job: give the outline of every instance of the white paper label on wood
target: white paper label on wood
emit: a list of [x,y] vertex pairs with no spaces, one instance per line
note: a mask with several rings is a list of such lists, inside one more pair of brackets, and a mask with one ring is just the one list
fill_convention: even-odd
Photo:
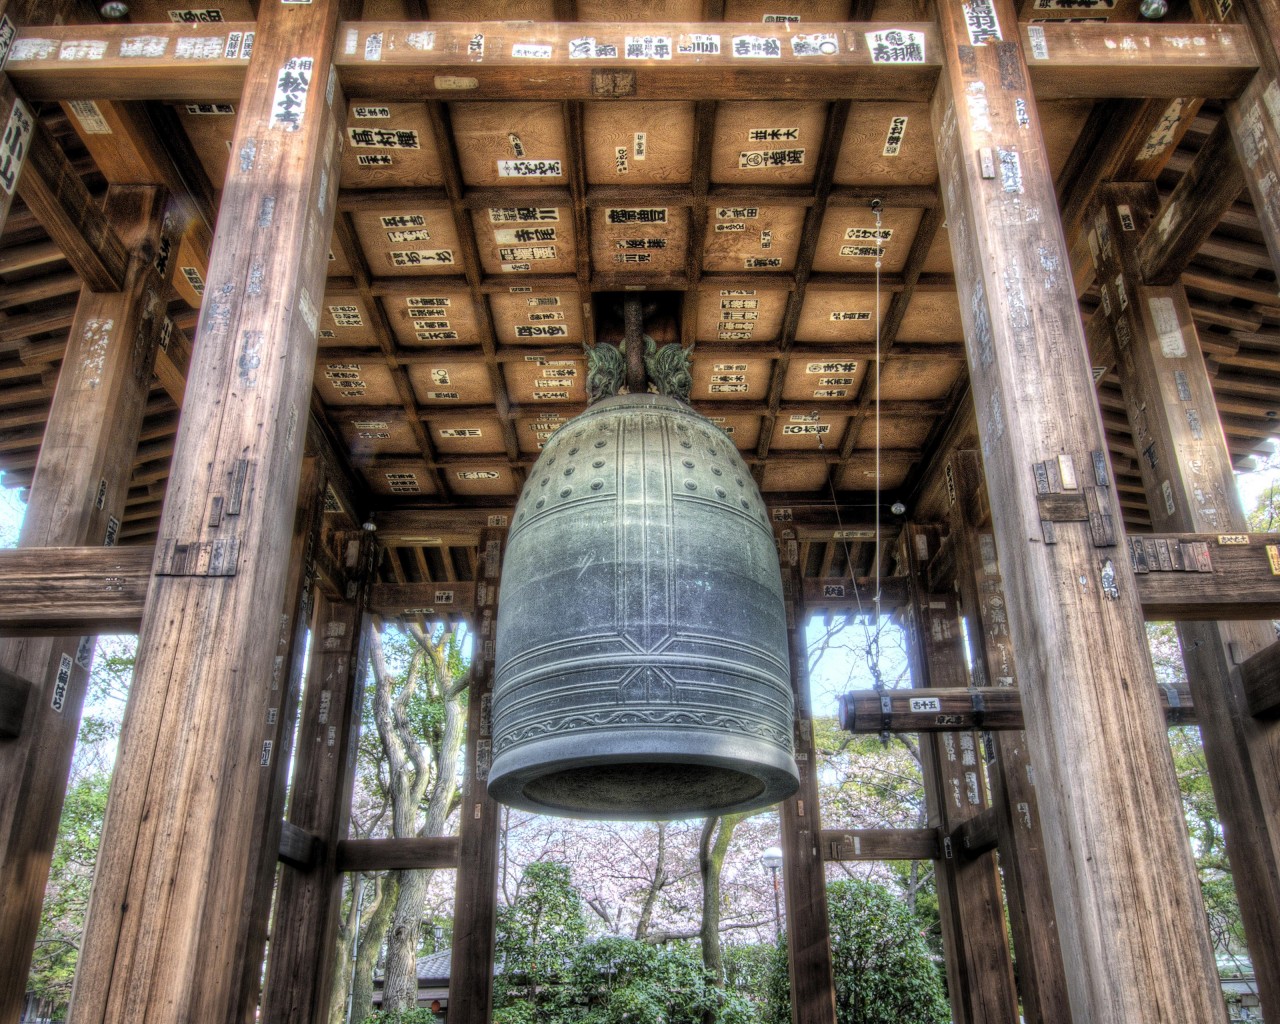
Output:
[[730,208],[716,208],[716,215],[717,219],[731,220],[754,219],[758,217],[759,211],[758,207],[744,207]]
[[491,223],[516,223],[559,221],[559,208],[489,208],[489,216]]
[[354,147],[369,147],[403,149],[420,149],[418,132],[414,130],[404,130],[373,128],[358,128],[352,127],[347,129],[347,136]]
[[[219,36],[210,37],[199,36],[195,37],[180,37],[175,41],[174,58],[189,60],[216,60],[222,58],[225,51],[223,38]],[[246,38],[246,47],[251,45],[251,33]]]
[[515,336],[522,338],[555,337],[567,337],[567,326],[555,324],[543,325],[515,325]]
[[732,52],[735,58],[757,59],[762,58],[780,58],[782,50],[781,40],[777,38],[748,35],[734,37]]
[[723,383],[725,384],[711,383],[708,388],[709,394],[734,394],[747,393],[750,387],[745,383]]
[[557,238],[556,227],[533,227],[531,228],[499,229],[494,232],[495,241],[500,244],[522,244],[542,242],[554,242]]
[[569,59],[596,59],[617,58],[617,45],[607,44],[598,44],[594,37],[581,37],[568,41]]
[[70,655],[62,653],[51,694],[51,709],[59,714],[64,710],[66,693],[68,688],[73,665],[73,661]]
[[847,257],[862,258],[882,258],[886,250],[882,247],[876,246],[841,246],[839,250],[839,255]]
[[519,43],[513,44],[511,54],[513,58],[550,59],[553,52],[553,46],[548,44],[537,44]]
[[646,35],[644,36],[626,36],[624,40],[625,48],[624,52],[627,59],[647,59],[670,60],[672,55],[672,38],[664,36]]
[[611,208],[606,211],[606,219],[609,224],[636,224],[667,223],[668,208]]
[[419,493],[420,489],[415,472],[385,472],[385,476],[388,485],[388,489],[394,493]]
[[1184,358],[1187,354],[1184,336],[1178,318],[1176,306],[1173,299],[1167,296],[1151,296],[1148,301],[1153,324],[1160,343],[1162,355],[1168,358]]
[[[106,41],[96,40],[67,40],[62,43],[59,52],[59,59],[71,61],[78,60],[100,60],[105,56],[107,45]],[[219,40],[218,47],[220,54],[221,50],[221,40]]]
[[167,51],[169,40],[164,36],[136,36],[123,38],[120,43],[119,54],[120,58],[159,58],[164,56]]
[[235,108],[233,104],[224,103],[212,104],[201,103],[197,104],[185,104],[184,109],[187,114],[194,116],[234,116]]
[[369,34],[365,41],[364,58],[367,61],[380,61],[381,59],[383,44],[383,34],[379,32],[375,32]]
[[389,107],[383,106],[365,106],[357,105],[351,107],[351,112],[354,117],[358,119],[387,119],[391,117],[391,112]]
[[815,362],[807,364],[805,373],[814,374],[825,374],[840,373],[851,374],[857,372],[858,364],[855,360],[845,362]]
[[439,433],[440,437],[449,439],[470,438],[482,438],[482,431],[478,428],[440,428]]
[[313,72],[313,60],[307,56],[289,59],[278,72],[275,94],[272,106],[271,128],[291,132],[300,129]]
[[8,58],[10,50],[16,35],[16,27],[13,21],[6,15],[0,15],[0,69],[2,69]]
[[90,100],[70,100],[68,105],[75,116],[82,130],[88,134],[113,134],[110,127],[96,103]]
[[28,150],[28,144],[34,125],[33,114],[21,99],[15,99],[6,128],[0,142],[0,185],[8,195],[12,195]]
[[692,33],[679,37],[677,52],[683,55],[713,56],[721,54],[721,43],[719,34]]
[[792,166],[803,166],[805,162],[805,148],[795,148],[793,149],[745,151],[739,153],[738,169],[744,169],[778,168]]
[[1002,41],[1003,37],[992,0],[972,0],[962,4],[967,29],[971,45],[976,46]]
[[837,322],[852,321],[869,321],[871,318],[871,311],[832,311],[830,315],[830,319]]
[[34,38],[23,38],[15,41],[11,48],[10,61],[17,62],[32,60],[43,60],[52,56],[57,50],[59,44],[58,40]]
[[940,699],[935,697],[928,697],[924,698],[911,698],[909,701],[910,710],[914,713],[933,713],[940,712],[942,708]]
[[782,427],[783,436],[808,435],[824,435],[829,433],[831,429],[830,424],[822,423],[808,423],[804,424],[787,424]]
[[1030,25],[1028,29],[1028,36],[1030,41],[1032,57],[1037,60],[1049,60],[1049,51],[1045,31],[1041,25]]
[[797,57],[820,56],[835,56],[839,51],[839,43],[835,33],[816,33],[812,34],[798,34],[790,37],[793,56]]
[[558,160],[497,160],[498,173],[500,177],[557,177],[562,176],[562,162]]
[[454,252],[445,248],[435,250],[394,250],[387,254],[393,266],[400,267],[430,265],[454,265]]
[[886,157],[899,155],[908,120],[907,116],[896,116],[891,119],[882,153]]
[[744,269],[777,269],[782,267],[782,259],[775,257],[749,257],[744,260]]
[[925,37],[923,33],[908,30],[892,29],[865,34],[866,44],[873,63],[880,64],[916,64],[925,62]]

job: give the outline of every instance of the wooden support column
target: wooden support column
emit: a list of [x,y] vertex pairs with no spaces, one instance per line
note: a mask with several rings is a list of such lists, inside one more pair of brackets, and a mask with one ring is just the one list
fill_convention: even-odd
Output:
[[[114,543],[122,517],[163,318],[162,285],[153,272],[152,261],[160,242],[163,195],[153,188],[122,188],[109,192],[105,217],[132,251],[124,290],[114,293],[81,292],[37,465],[20,540],[23,547]],[[0,642],[0,667],[32,684],[16,739],[0,743],[0,889],[0,1021],[15,1021],[20,1012],[72,755],[77,735],[93,649],[94,637],[35,637]]]
[[[974,729],[953,733],[920,735],[919,748],[930,825],[943,836],[941,859],[935,865],[950,1000],[955,1024],[995,1024],[1018,1019],[1018,1002],[1005,924],[1004,906],[994,852],[964,859],[952,835],[987,808],[986,786],[980,761],[983,756],[981,737]],[[907,648],[914,688],[967,686],[968,676],[957,598],[951,593],[930,593],[925,578],[929,561],[937,554],[941,535],[939,528],[908,525],[902,537],[912,582],[911,600],[906,621],[908,636]]]
[[451,1024],[489,1024],[492,1015],[499,825],[499,805],[486,790],[491,757],[490,709],[494,669],[496,617],[505,531],[488,528],[480,533],[479,565],[474,624],[476,636],[469,696],[458,864],[456,875],[449,1014]]
[[[1005,893],[1017,962],[1016,978],[1027,1024],[1070,1024],[1072,1019],[1054,911],[1032,763],[1025,729],[990,734],[995,757],[988,767],[992,806],[995,812]],[[1009,631],[1008,608],[992,533],[980,530],[976,522],[983,468],[977,451],[961,451],[943,469],[950,477],[952,540],[956,556],[958,591],[967,614],[973,651],[975,683],[1001,691],[1018,686],[1017,669]]]
[[316,313],[322,293],[336,187],[342,104],[331,69],[338,0],[316,0],[306,5],[263,3],[238,116],[201,319],[172,466],[128,709],[113,784],[71,1012],[75,1024],[171,1023],[227,1020],[244,975],[245,898],[255,881],[248,843],[260,818],[261,710],[274,665],[316,348]]
[[[337,844],[347,838],[370,624],[365,611],[375,549],[371,536],[353,537],[348,543],[350,568],[357,585],[352,599],[334,599],[320,594],[316,601],[308,678],[303,704],[289,807],[289,824],[318,839],[319,862],[308,871],[285,868],[280,877],[260,1019],[278,1024],[311,1024],[328,1020],[340,918],[343,874],[337,863]],[[241,1021],[254,1021],[252,1005]]]
[[[1139,243],[1159,208],[1153,185],[1119,184],[1106,187],[1092,224],[1100,242],[1097,262],[1105,313],[1114,336],[1119,376],[1154,529],[1226,534],[1244,532],[1248,528],[1237,495],[1230,456],[1215,410],[1213,393],[1183,285],[1147,286],[1139,275]],[[1280,723],[1254,719],[1238,666],[1274,640],[1271,625],[1258,622],[1179,622],[1177,628],[1188,678],[1198,710],[1201,734],[1264,1012],[1280,1014]]]
[[780,804],[785,906],[793,1024],[835,1024],[834,986],[826,892],[817,771],[807,670],[806,619],[798,543],[794,530],[786,528],[777,531],[786,604],[789,654],[795,711],[795,756],[801,779],[798,793]]
[[248,923],[239,998],[227,1019],[227,1024],[254,1021],[263,982],[263,963],[277,873],[277,853],[282,844],[283,818],[298,707],[306,664],[307,637],[314,603],[314,556],[322,531],[326,476],[320,457],[308,456],[303,463],[285,587],[285,601],[279,620],[277,651],[259,720],[261,732],[258,764],[268,769],[259,776],[259,792],[255,804],[259,815],[246,846],[256,864],[252,869],[253,884],[246,889],[245,919]]
[[[1073,1018],[1096,1023],[1226,1020],[1132,573],[1123,546],[1120,510],[1104,471],[1095,477],[1093,456],[1106,450],[1044,143],[1010,2],[983,3],[938,5],[944,67],[933,102],[933,123],[999,561],[1009,603],[1009,621],[1031,743],[1037,759],[1036,784]],[[1097,513],[1085,522],[1044,523],[1038,495],[1055,487],[1089,487]]]

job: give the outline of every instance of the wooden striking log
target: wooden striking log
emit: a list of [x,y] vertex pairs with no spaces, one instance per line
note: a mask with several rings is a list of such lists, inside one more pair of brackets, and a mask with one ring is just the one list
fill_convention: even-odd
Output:
[[[939,71],[937,31],[932,23],[893,24],[919,38],[905,60],[885,61],[867,47],[866,35],[883,29],[883,23],[806,23],[806,32],[835,35],[837,50],[831,54],[796,51],[789,33],[757,23],[433,23],[429,46],[419,23],[365,21],[341,25],[338,37],[350,41],[335,58],[343,89],[352,96],[411,101],[430,99],[686,99],[916,99],[930,93]],[[28,99],[236,101],[246,72],[242,41],[252,23],[225,22],[200,24],[95,25],[93,39],[105,43],[105,51],[74,60],[60,43],[84,38],[82,26],[41,26],[18,35],[53,40],[53,46],[19,50],[6,69]],[[1031,76],[1041,97],[1230,97],[1244,89],[1258,62],[1247,32],[1229,24],[1189,35],[1183,26],[1148,23],[1122,26],[1051,23],[1040,25]],[[778,50],[769,60],[753,60],[734,55],[733,38],[743,34],[773,40]],[[165,40],[159,57],[121,56],[121,41],[141,35]],[[627,54],[626,36],[646,36],[663,41],[642,54]],[[686,44],[694,33],[718,39],[715,51]],[[206,42],[186,46],[196,53],[174,61],[178,37]],[[591,53],[571,56],[571,40],[593,38]]]
[[[1011,2],[995,0],[989,5],[939,4],[944,70],[932,102],[941,191],[944,197],[998,554],[1029,737],[1036,760],[1036,786],[1072,1013],[1095,1024],[1140,1020],[1224,1021],[1225,1014],[1174,775],[1130,565],[1104,529],[1120,532],[1120,513],[1113,490],[1094,475],[1092,453],[1106,451],[1061,227],[1052,213],[1056,199]],[[1056,525],[1056,543],[1045,543],[1038,494],[1051,466],[1074,473],[1078,484],[1095,488],[1099,532],[1085,522]]]
[[257,717],[277,654],[278,632],[261,626],[280,617],[312,383],[318,306],[323,289],[345,100],[327,85],[338,11],[336,0],[316,0],[308,5],[262,4],[238,116],[185,403],[175,448],[135,671],[82,950],[72,1012],[76,1024],[107,1024],[144,1018],[151,1024],[228,1020],[240,995],[246,930],[244,901],[254,866],[245,844],[255,828],[262,727]]
[[356,578],[361,582],[352,600],[317,597],[307,687],[300,719],[298,749],[287,819],[297,830],[315,838],[316,861],[304,861],[305,868],[281,874],[276,899],[276,913],[261,1004],[261,1018],[283,1024],[307,1024],[328,1019],[342,895],[342,877],[335,850],[348,831],[370,624],[365,607],[373,549],[371,538],[365,537]]
[[820,835],[823,856],[826,861],[881,861],[904,860],[937,860],[942,856],[937,830],[932,828],[905,829],[865,829],[853,830],[823,829]]
[[782,575],[787,604],[787,630],[795,715],[796,762],[801,777],[798,792],[780,804],[788,958],[793,1024],[835,1024],[834,982],[823,862],[821,818],[805,638],[806,609],[797,546],[787,526],[775,520],[775,531],[782,556]]
[[341,840],[337,846],[337,866],[339,871],[365,873],[385,871],[439,869],[456,869],[459,864],[460,839],[446,836],[396,839]]
[[[1000,879],[993,854],[962,859],[955,857],[947,839],[936,875],[952,1018],[960,1024],[1016,1019],[1018,1000],[1004,916]],[[926,591],[927,566],[939,550],[939,528],[909,525],[902,535],[900,561],[909,568],[912,590],[906,621],[908,659],[915,691],[922,700],[935,688],[948,688],[967,682],[966,656],[956,594]],[[957,733],[922,735],[919,747],[929,824],[946,838],[988,807],[986,783],[981,768],[982,747],[979,735],[971,729]]]
[[[1208,376],[1184,289],[1180,284],[1159,287],[1142,281],[1138,240],[1156,229],[1148,227],[1159,214],[1154,185],[1113,184],[1105,189],[1092,226],[1099,238],[1097,265],[1104,299],[1103,310],[1114,336],[1119,376],[1152,523],[1159,529],[1217,531],[1225,535],[1248,528],[1239,502],[1230,457],[1216,415],[1212,382]],[[1232,667],[1274,641],[1274,629],[1259,622],[1177,622],[1177,628],[1188,679],[1200,713],[1200,730],[1218,811],[1222,819],[1245,929],[1263,1007],[1280,1013],[1280,829],[1280,724],[1252,718],[1240,675]],[[1280,568],[1280,546],[1253,549],[1260,576],[1269,581]],[[1150,567],[1153,553],[1164,568],[1176,552],[1138,550]],[[1251,577],[1242,569],[1231,577],[1239,592],[1248,591]],[[1208,549],[1219,563],[1224,544]],[[1220,610],[1214,618],[1226,619],[1232,614]],[[1206,573],[1167,573],[1156,574],[1198,576]],[[1175,608],[1170,618],[1184,619]]]
[[32,688],[31,683],[10,671],[0,668],[0,739],[11,739],[20,735],[26,705]]
[[1238,668],[1242,678],[1242,684],[1250,713],[1258,718],[1273,718],[1280,714],[1280,641],[1276,641],[1251,656]]
[[[853,691],[840,696],[839,717],[841,728],[853,733],[873,734],[883,732],[920,733],[968,730],[1015,731],[1024,729],[1021,696],[1017,689],[997,686],[957,689],[934,688],[926,695],[915,689]],[[1170,725],[1197,724],[1189,687],[1180,685],[1176,687],[1160,687],[1160,698]]]
[[486,791],[492,753],[489,708],[493,681],[498,593],[505,536],[498,528],[481,532],[478,576],[484,583],[476,609],[476,641],[468,704],[462,808],[455,887],[450,1019],[455,1024],[489,1024],[492,1014],[495,930],[496,926],[499,805]]
[[[94,597],[124,594],[140,605],[146,591],[147,563],[120,548],[95,548],[86,553],[100,570],[95,579],[86,580],[81,566],[64,563],[57,579],[42,574],[47,560],[32,550],[49,545],[114,544],[118,538],[161,325],[157,311],[162,287],[151,265],[161,237],[162,194],[149,187],[111,189],[102,216],[128,247],[130,256],[123,290],[113,293],[81,291],[42,445],[18,549],[4,554],[18,570],[17,585],[0,587],[0,600],[16,604],[17,614],[31,622],[60,597],[73,597],[59,583],[90,584],[81,601],[56,609],[81,635],[0,641],[0,665],[34,684],[19,737],[0,746],[0,836],[0,993],[0,1020],[14,1020],[19,1015],[86,688],[99,612]],[[131,564],[137,572],[128,580],[107,565]]]

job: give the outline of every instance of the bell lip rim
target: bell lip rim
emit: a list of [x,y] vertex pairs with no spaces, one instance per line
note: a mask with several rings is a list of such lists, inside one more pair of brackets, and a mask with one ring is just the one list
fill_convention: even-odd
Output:
[[[507,806],[530,813],[589,820],[674,820],[737,813],[776,805],[794,795],[800,786],[799,770],[794,758],[771,743],[751,737],[732,736],[733,744],[740,756],[677,750],[667,737],[644,737],[649,746],[611,755],[610,764],[664,763],[725,769],[761,782],[763,791],[745,800],[717,806],[692,806],[675,810],[650,809],[638,810],[586,810],[558,807],[525,797],[525,787],[534,780],[555,773],[600,764],[598,759],[580,753],[584,736],[558,737],[532,741],[493,758],[485,788],[490,797]],[[699,730],[680,733],[682,743],[698,735],[724,744],[725,734]],[[558,747],[576,752],[562,756],[555,756]],[[517,762],[503,770],[504,760]],[[740,755],[748,752],[756,756],[747,758]],[[534,756],[539,751],[553,756]],[[666,743],[652,741],[668,739]]]

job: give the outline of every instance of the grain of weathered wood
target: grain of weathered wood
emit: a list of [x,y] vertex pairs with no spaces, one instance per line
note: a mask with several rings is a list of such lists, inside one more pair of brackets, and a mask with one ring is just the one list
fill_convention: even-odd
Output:
[[323,843],[318,837],[290,821],[284,821],[280,832],[277,855],[279,862],[299,871],[309,871],[320,863],[323,856]]
[[[1111,300],[1103,306],[1115,336],[1119,376],[1153,523],[1159,530],[1217,530],[1224,535],[1247,529],[1224,439],[1215,415],[1213,393],[1182,285],[1154,286],[1140,278],[1138,240],[1150,232],[1158,207],[1153,185],[1113,185],[1104,190],[1093,227],[1109,240],[1099,248],[1099,277]],[[1251,716],[1248,697],[1233,667],[1275,640],[1271,626],[1252,622],[1178,622],[1177,628],[1189,683],[1200,711],[1200,731],[1239,900],[1263,1008],[1280,1008],[1280,776],[1280,723],[1260,721]]]
[[370,623],[366,608],[373,543],[365,536],[356,574],[358,589],[352,600],[333,600],[321,594],[316,600],[308,680],[301,710],[294,777],[289,806],[289,823],[316,839],[317,862],[308,870],[287,869],[280,877],[261,1007],[261,1018],[283,1024],[307,1024],[328,1019],[342,892],[342,873],[337,864],[337,845],[348,832]]
[[473,626],[477,640],[468,699],[467,731],[464,749],[465,761],[454,906],[450,1016],[455,1024],[489,1024],[492,1013],[495,929],[496,925],[499,805],[486,790],[492,752],[488,712],[493,680],[498,592],[505,535],[501,529],[485,529],[480,533],[477,580],[482,581],[477,596]]
[[[1015,954],[1016,976],[1024,1014],[1030,1024],[1070,1024],[1072,1018],[1040,821],[1034,767],[1025,730],[993,734],[994,762],[987,767],[1000,845],[1002,875]],[[955,584],[966,612],[972,638],[975,634],[974,678],[994,692],[1018,686],[1017,668],[1009,632],[1007,602],[992,534],[977,528],[990,515],[979,456],[973,450],[958,450],[942,466],[940,483],[951,524],[951,547],[955,569]]]
[[244,893],[252,884],[245,842],[256,821],[261,729],[256,713],[270,678],[279,638],[260,624],[279,620],[303,446],[320,301],[337,175],[338,124],[331,105],[345,102],[326,88],[338,5],[324,0],[307,6],[263,5],[242,98],[183,415],[173,458],[152,586],[140,636],[139,649],[70,1018],[84,1024],[143,1019],[160,1024],[224,1020],[240,991]]
[[[944,69],[933,103],[933,123],[996,539],[1019,677],[1036,764],[1036,781],[1072,1011],[1076,1019],[1094,1022],[1225,1019],[1209,937],[1198,906],[1198,889],[1130,569],[1115,548],[1096,548],[1086,524],[1060,524],[1055,545],[1042,542],[1034,465],[1066,454],[1083,470],[1104,444],[1061,228],[1053,214],[1054,194],[1011,4],[996,0],[994,33],[970,35],[960,4],[940,7]],[[995,163],[992,177],[983,177],[983,149]],[[1100,496],[1120,522],[1111,489]],[[964,102],[980,89],[986,106]]]
[[[947,841],[936,874],[952,1018],[961,1024],[1016,1019],[1018,1002],[1011,957],[1004,921],[1003,899],[994,855],[990,853],[961,860]],[[926,580],[928,563],[938,552],[940,529],[909,525],[902,535],[900,560],[909,570],[912,590],[906,621],[907,651],[916,699],[927,699],[930,689],[963,686],[968,678],[957,597],[952,593],[929,593]],[[919,749],[929,823],[947,838],[988,807],[987,788],[981,766],[982,746],[979,734],[971,729],[955,733],[922,735]]]
[[[50,565],[46,546],[115,543],[124,511],[134,452],[146,405],[149,381],[160,332],[158,309],[161,285],[149,265],[160,240],[163,196],[152,188],[124,188],[109,193],[103,222],[128,245],[130,256],[123,289],[115,294],[82,290],[41,449],[18,550],[8,554],[19,578],[0,592],[29,620],[60,603],[63,582],[87,583],[79,564],[61,564],[62,579],[42,573]],[[0,642],[0,665],[34,683],[19,738],[0,746],[0,775],[10,782],[0,790],[0,935],[0,1019],[16,1019],[21,1008],[29,964],[92,656],[93,637],[41,638]],[[96,614],[92,592],[117,594],[117,586],[128,586],[137,602],[145,593],[145,567],[126,585],[101,562],[79,609],[82,625]],[[108,562],[136,562],[127,552],[105,549]]]
[[436,869],[454,869],[458,867],[460,843],[458,836],[432,837],[394,839],[342,840],[337,845],[337,863],[339,871],[367,873],[382,871]]
[[68,547],[64,548],[22,548],[0,551],[0,636],[80,636],[86,634],[137,631],[149,582],[153,553],[151,548]]
[[826,861],[853,861],[936,860],[942,856],[937,830],[932,828],[901,829],[862,829],[852,830],[825,829],[819,834],[823,857]]
[[794,535],[787,528],[774,526],[779,545],[787,618],[788,641],[795,720],[796,761],[800,776],[799,791],[780,805],[788,958],[793,1024],[835,1024],[833,973],[823,860],[823,837],[817,780],[817,766],[805,649],[805,622],[807,618]]
[[1239,161],[1232,148],[1229,128],[1225,119],[1221,118],[1166,201],[1138,245],[1137,255],[1141,279],[1152,286],[1174,284],[1244,188],[1245,182]]
[[259,1001],[263,976],[262,967],[277,873],[272,850],[285,850],[289,823],[283,820],[300,696],[306,667],[307,638],[314,601],[316,550],[322,547],[323,507],[327,478],[320,458],[309,454],[303,462],[290,550],[283,608],[279,617],[276,657],[258,716],[260,728],[259,766],[268,769],[261,773],[255,804],[259,814],[245,843],[251,859],[252,884],[246,889],[244,913],[248,926],[244,934],[245,952],[236,959],[243,964],[237,1004],[231,1007],[226,1024],[252,1021]]

